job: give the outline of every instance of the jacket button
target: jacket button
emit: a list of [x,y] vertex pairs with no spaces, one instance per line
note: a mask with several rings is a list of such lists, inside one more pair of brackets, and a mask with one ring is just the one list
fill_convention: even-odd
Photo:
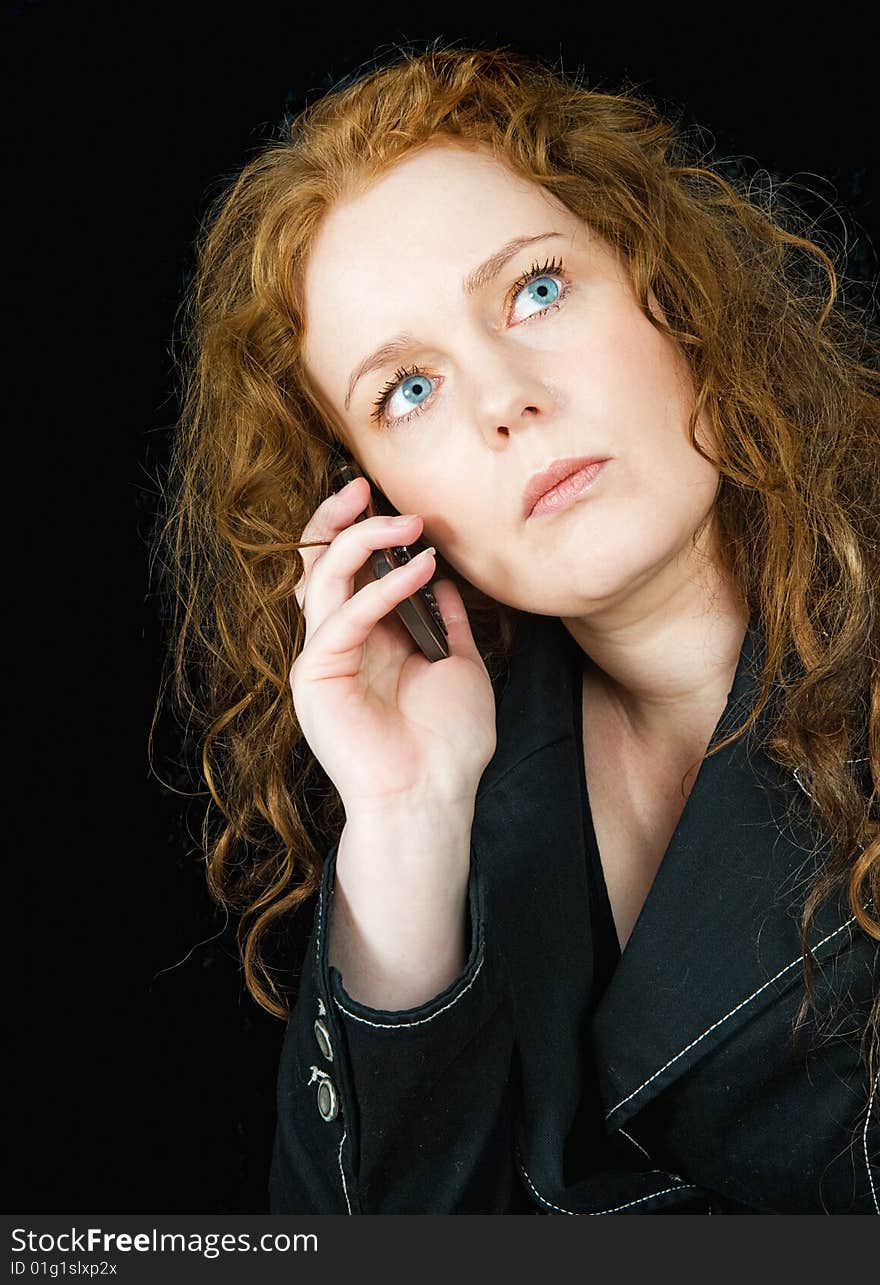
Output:
[[333,1061],[333,1049],[329,1031],[324,1021],[319,1018],[314,1021],[314,1031],[317,1044],[323,1056],[329,1061]]
[[339,1108],[337,1092],[334,1084],[329,1076],[321,1079],[318,1085],[317,1098],[319,1112],[324,1122],[329,1122],[336,1118]]

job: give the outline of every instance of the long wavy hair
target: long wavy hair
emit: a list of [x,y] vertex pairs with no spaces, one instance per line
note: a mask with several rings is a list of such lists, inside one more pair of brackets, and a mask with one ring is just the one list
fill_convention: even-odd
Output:
[[[844,889],[859,932],[880,941],[880,696],[878,630],[880,499],[878,334],[869,308],[844,298],[833,252],[812,239],[804,211],[766,183],[731,172],[701,152],[699,135],[631,89],[601,93],[531,57],[502,49],[438,47],[396,51],[392,60],[351,78],[291,116],[213,199],[197,230],[195,272],[182,300],[184,353],[176,358],[181,407],[151,546],[161,565],[168,649],[157,710],[172,683],[177,708],[196,729],[208,798],[201,837],[210,894],[237,919],[237,941],[248,992],[268,1012],[287,1019],[294,976],[268,958],[317,889],[326,852],[345,824],[342,803],[298,727],[288,676],[306,630],[293,590],[303,572],[298,535],[322,499],[339,485],[332,452],[340,437],[303,366],[303,271],[319,225],[335,202],[351,197],[405,156],[441,137],[481,147],[556,197],[624,256],[646,319],[676,344],[691,368],[696,394],[688,431],[694,448],[697,417],[705,410],[714,429],[719,483],[714,510],[721,563],[762,625],[766,649],[756,705],[743,725],[708,752],[744,735],[772,699],[774,716],[764,748],[805,787],[801,803],[832,846],[803,904],[804,999],[794,1029],[805,1021],[815,969],[807,934],[819,904]],[[438,551],[436,575],[458,585],[497,697],[505,682],[517,612],[464,582]],[[879,996],[861,1029],[860,1052],[872,1082],[880,1059]],[[669,324],[648,307],[652,290]]]

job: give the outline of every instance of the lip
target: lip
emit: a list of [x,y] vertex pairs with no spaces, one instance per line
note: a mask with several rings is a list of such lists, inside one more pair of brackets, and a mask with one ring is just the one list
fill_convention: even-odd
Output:
[[538,503],[547,493],[570,477],[590,466],[605,463],[609,457],[568,457],[555,460],[547,468],[531,477],[523,493],[523,517],[528,519]]

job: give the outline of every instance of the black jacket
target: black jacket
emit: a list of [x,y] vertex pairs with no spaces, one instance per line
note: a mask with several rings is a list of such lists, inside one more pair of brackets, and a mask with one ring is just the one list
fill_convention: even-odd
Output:
[[[880,1092],[867,1083],[856,1044],[878,982],[878,946],[856,929],[844,895],[824,905],[813,926],[818,1006],[798,1046],[790,1028],[803,993],[798,911],[825,846],[812,858],[800,784],[756,746],[754,732],[704,761],[631,936],[599,1004],[592,1003],[591,872],[585,855],[581,687],[583,654],[557,617],[522,615],[510,671],[498,708],[498,742],[476,794],[469,890],[469,956],[463,973],[440,995],[412,1010],[381,1012],[351,999],[325,953],[338,843],[326,860],[300,986],[280,1057],[269,1205],[272,1213],[880,1213]],[[762,635],[753,620],[745,638],[732,688],[711,744],[739,725],[752,697]]]

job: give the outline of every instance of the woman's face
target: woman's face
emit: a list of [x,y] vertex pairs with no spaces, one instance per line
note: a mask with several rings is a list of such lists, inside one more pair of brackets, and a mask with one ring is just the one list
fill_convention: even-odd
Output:
[[[714,505],[718,474],[690,445],[686,428],[694,397],[684,360],[642,314],[627,274],[611,248],[550,194],[511,171],[487,152],[437,142],[403,160],[357,197],[332,208],[322,223],[304,275],[305,364],[314,385],[362,468],[401,512],[416,512],[424,518],[423,535],[465,579],[496,600],[536,614],[591,618],[640,591],[664,597],[690,574],[690,537]],[[532,475],[560,457],[608,457],[594,485],[567,509],[527,520],[522,511],[524,487]],[[494,273],[487,271],[466,290],[465,279],[516,239],[527,239]],[[410,340],[356,378],[365,359],[404,332]],[[698,441],[712,445],[701,419]]]

